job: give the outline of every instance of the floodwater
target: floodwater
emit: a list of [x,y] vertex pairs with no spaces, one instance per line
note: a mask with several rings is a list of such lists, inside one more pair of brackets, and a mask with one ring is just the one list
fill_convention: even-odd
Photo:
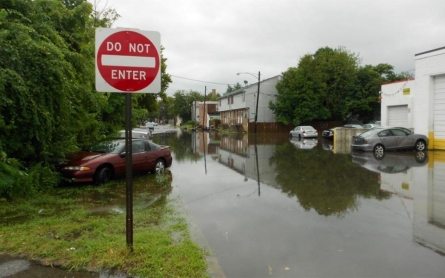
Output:
[[383,159],[377,161],[371,153],[350,153],[349,149],[339,149],[332,145],[332,141],[290,139],[285,135],[219,137],[213,133],[181,133],[173,137],[163,139],[164,143],[170,144],[175,153],[174,164],[171,168],[173,179],[171,196],[180,196],[198,230],[204,237],[222,272],[214,276],[239,277],[445,277],[445,152],[431,152],[417,153],[413,151],[387,153]]
[[[445,152],[390,152],[379,160],[369,153],[351,153],[348,148],[333,145],[331,141],[289,139],[288,134],[220,136],[212,132],[179,132],[155,135],[153,141],[171,146],[174,156],[171,172],[171,186],[168,190],[147,194],[144,186],[148,179],[155,179],[154,174],[134,178],[135,205],[154,205],[159,201],[182,200],[180,206],[191,225],[191,229],[198,243],[209,252],[210,274],[214,277],[445,277]],[[84,199],[99,201],[91,209],[91,213],[106,213],[111,210],[125,210],[125,192],[102,193],[95,196],[89,193]],[[70,273],[67,277],[99,277],[89,273]],[[53,274],[39,277],[64,277]],[[33,277],[17,274],[11,277]],[[114,277],[101,273],[100,277]]]

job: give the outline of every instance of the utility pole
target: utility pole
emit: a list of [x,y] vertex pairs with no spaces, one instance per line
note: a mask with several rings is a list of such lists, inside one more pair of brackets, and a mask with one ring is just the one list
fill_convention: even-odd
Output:
[[257,97],[256,104],[255,121],[255,135],[257,132],[257,128],[258,112],[259,97],[260,91],[260,70],[258,73],[258,82]]

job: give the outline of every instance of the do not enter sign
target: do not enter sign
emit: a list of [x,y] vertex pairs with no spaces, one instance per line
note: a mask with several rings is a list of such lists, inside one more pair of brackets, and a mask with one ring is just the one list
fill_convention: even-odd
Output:
[[96,31],[96,90],[100,92],[129,92],[152,93],[158,93],[161,91],[160,54],[160,34],[157,32],[120,29],[98,28]]

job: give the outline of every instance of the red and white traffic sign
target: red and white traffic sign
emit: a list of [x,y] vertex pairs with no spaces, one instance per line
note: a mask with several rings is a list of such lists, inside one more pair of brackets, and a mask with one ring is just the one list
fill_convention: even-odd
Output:
[[96,90],[100,92],[127,92],[150,93],[159,93],[161,90],[161,69],[160,46],[160,32],[144,31],[129,29],[97,28],[95,33],[96,51]]

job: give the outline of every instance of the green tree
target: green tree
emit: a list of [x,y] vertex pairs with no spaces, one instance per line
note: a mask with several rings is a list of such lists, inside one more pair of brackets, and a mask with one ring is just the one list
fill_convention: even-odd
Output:
[[270,107],[276,115],[278,121],[285,124],[292,123],[296,125],[305,122],[313,120],[343,120],[348,114],[346,106],[346,94],[353,89],[355,79],[355,75],[359,60],[357,55],[342,48],[333,49],[326,47],[320,49],[313,55],[308,54],[302,57],[297,68],[291,68],[283,74],[283,79],[277,85],[278,94],[276,103],[271,103]]
[[191,120],[191,108],[194,101],[202,101],[204,100],[204,96],[200,93],[199,92],[190,90],[191,91],[187,92],[183,90],[180,90],[176,91],[173,98],[174,98],[173,103],[173,113],[178,116],[182,118],[182,122],[186,122],[190,120]]
[[232,87],[229,83],[227,86],[226,92],[223,94],[225,95],[229,94],[231,92],[242,88],[242,85],[238,82],[233,86]]
[[381,83],[403,79],[409,77],[408,73],[395,74],[392,66],[387,64],[380,64],[376,66],[367,65],[363,67],[360,66],[360,58],[355,54],[341,47],[336,49],[326,47],[318,49],[314,54],[307,54],[301,58],[297,67],[292,67],[283,73],[283,77],[276,87],[278,92],[276,102],[271,102],[269,106],[275,114],[278,122],[285,124],[292,123],[296,125],[315,120],[342,120],[356,119],[367,121],[379,117],[380,113],[380,106],[378,99]]

